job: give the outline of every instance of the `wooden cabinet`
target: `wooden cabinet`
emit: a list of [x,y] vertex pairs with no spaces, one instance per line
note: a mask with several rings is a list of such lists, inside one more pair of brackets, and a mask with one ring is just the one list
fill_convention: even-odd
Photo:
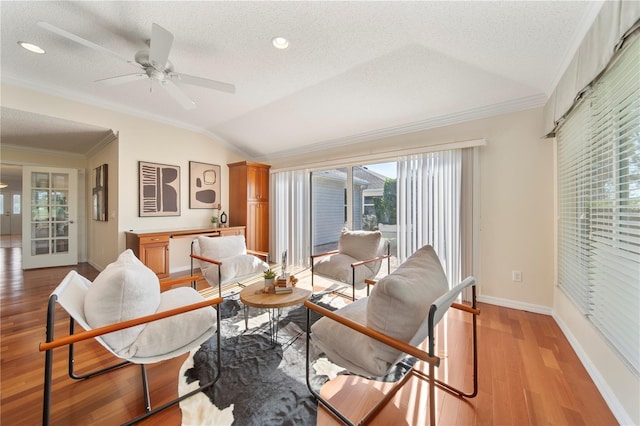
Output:
[[247,249],[266,252],[269,250],[269,165],[244,161],[236,163],[228,164],[229,170],[229,220],[230,226],[246,226]]
[[169,277],[169,235],[148,235],[134,236],[131,240],[127,232],[127,248],[131,248],[135,255],[161,279]]
[[192,229],[182,229],[134,232],[134,231],[125,232],[126,240],[126,248],[132,250],[137,257],[161,279],[170,277],[170,238],[194,238],[200,235],[214,236],[241,235],[245,235],[245,229],[242,225],[241,227],[216,228]]
[[269,201],[269,166],[262,167],[254,166],[247,166],[247,193],[248,191],[247,199],[248,201],[267,202]]

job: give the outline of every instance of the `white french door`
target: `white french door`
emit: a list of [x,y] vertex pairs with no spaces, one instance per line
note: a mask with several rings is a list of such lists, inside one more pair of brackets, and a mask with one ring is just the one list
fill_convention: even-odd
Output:
[[78,251],[77,236],[77,170],[46,167],[32,167],[24,166],[23,171],[23,210],[22,231],[23,269],[29,269],[77,264]]

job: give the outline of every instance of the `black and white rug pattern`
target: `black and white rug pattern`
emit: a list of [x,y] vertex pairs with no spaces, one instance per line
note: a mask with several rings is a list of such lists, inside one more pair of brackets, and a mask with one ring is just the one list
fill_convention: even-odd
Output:
[[[231,295],[221,304],[222,360],[221,376],[216,385],[181,402],[183,426],[210,425],[306,425],[316,423],[317,403],[308,391],[305,376],[305,347],[306,309],[302,305],[281,310],[277,343],[272,347],[268,326],[269,316],[267,311],[250,308],[248,329],[246,331],[243,307],[236,296]],[[179,373],[179,394],[182,395],[210,380],[215,373],[216,341],[215,335],[186,359]],[[319,389],[323,383],[344,371],[341,367],[331,363],[311,345],[312,370],[310,380],[314,389]],[[331,309],[337,309],[344,305],[344,299],[328,293],[313,296],[315,302]]]

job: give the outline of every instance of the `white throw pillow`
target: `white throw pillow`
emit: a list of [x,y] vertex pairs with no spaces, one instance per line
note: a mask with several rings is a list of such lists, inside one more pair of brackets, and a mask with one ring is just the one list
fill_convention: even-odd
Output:
[[338,249],[339,253],[344,254],[361,261],[375,258],[378,254],[379,243],[382,236],[381,231],[350,231],[342,230],[339,240]]
[[[163,355],[177,350],[189,344],[216,325],[216,311],[212,306],[199,309],[148,323],[130,347],[124,350],[121,355],[125,357],[151,357]],[[190,287],[181,287],[166,291],[161,294],[161,300],[156,312],[160,312],[199,302],[205,300],[197,291]]]
[[[93,328],[105,326],[155,313],[160,303],[160,289],[158,277],[135,256],[129,248],[120,255],[116,261],[108,265],[96,278],[88,288],[84,303],[84,312],[87,323]],[[145,326],[142,325],[103,335],[102,339],[117,353],[131,345]]]
[[[431,246],[424,246],[414,253],[391,274],[383,278],[374,286],[368,299],[367,310],[367,326],[397,339],[408,343],[412,340],[423,322],[427,320],[429,310],[432,303],[440,296],[448,292],[448,282],[439,259]],[[372,356],[389,363],[395,362],[400,352],[376,341]],[[427,328],[423,328],[425,335],[419,337],[419,341],[425,340]]]

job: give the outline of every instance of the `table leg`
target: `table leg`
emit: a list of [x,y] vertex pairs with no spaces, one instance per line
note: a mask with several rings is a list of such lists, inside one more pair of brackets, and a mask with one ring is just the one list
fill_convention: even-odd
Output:
[[244,312],[245,330],[245,331],[248,330],[248,318],[249,310],[247,305],[244,305],[243,308]]
[[278,333],[280,313],[280,308],[274,308],[269,310],[269,325],[270,341],[273,347],[277,346],[278,338]]

